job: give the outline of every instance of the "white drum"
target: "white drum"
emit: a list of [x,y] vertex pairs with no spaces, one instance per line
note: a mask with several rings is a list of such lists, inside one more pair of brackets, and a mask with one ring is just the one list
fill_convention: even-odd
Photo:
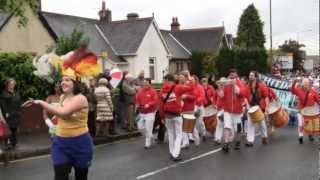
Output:
[[212,116],[216,114],[217,114],[218,110],[217,112],[217,109],[211,106],[207,106],[209,107],[205,107],[203,111],[203,117],[207,117]]

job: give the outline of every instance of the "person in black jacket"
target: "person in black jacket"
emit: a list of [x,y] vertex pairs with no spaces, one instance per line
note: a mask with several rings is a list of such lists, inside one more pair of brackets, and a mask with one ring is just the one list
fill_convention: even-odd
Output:
[[0,96],[0,105],[3,112],[4,117],[11,131],[11,135],[5,145],[9,148],[15,148],[17,143],[17,130],[19,126],[21,117],[21,106],[22,102],[20,96],[16,91],[15,89],[16,87],[16,83],[15,79],[11,78],[9,78],[5,83],[5,87]]

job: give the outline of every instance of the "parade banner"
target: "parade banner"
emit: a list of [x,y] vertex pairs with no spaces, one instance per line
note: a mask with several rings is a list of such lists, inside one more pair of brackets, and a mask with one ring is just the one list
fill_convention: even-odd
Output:
[[287,81],[276,79],[275,78],[260,74],[260,79],[264,81],[268,87],[275,91],[276,94],[279,101],[283,106],[286,109],[290,111],[299,111],[296,109],[296,105],[297,97],[291,93],[290,88],[291,83]]

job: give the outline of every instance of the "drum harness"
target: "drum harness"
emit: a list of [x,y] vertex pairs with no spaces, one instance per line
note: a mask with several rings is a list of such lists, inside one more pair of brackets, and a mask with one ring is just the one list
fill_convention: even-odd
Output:
[[[171,88],[169,92],[167,94],[165,98],[164,100],[163,98],[163,104],[165,105],[170,96],[175,88],[176,84],[174,84]],[[166,111],[165,112],[166,114]]]

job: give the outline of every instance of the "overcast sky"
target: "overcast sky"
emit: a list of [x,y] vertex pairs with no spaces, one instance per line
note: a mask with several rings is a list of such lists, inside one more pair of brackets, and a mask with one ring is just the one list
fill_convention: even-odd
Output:
[[[264,30],[267,40],[266,47],[269,47],[269,0],[178,0],[107,0],[106,5],[112,12],[112,16],[113,20],[125,19],[127,13],[134,12],[138,13],[140,17],[150,17],[154,13],[156,21],[161,29],[169,29],[172,17],[178,17],[180,23],[182,28],[188,28],[209,27],[220,26],[224,23],[227,32],[236,35],[239,18],[244,10],[249,4],[254,3],[259,12],[261,18],[265,25]],[[297,39],[305,44],[308,55],[319,54],[319,42],[318,38],[319,28],[319,0],[272,0],[273,18],[273,46],[278,46],[283,43],[286,39]],[[93,18],[98,18],[97,13],[101,7],[102,0],[42,0],[42,10],[44,11],[60,13],[86,17]]]

